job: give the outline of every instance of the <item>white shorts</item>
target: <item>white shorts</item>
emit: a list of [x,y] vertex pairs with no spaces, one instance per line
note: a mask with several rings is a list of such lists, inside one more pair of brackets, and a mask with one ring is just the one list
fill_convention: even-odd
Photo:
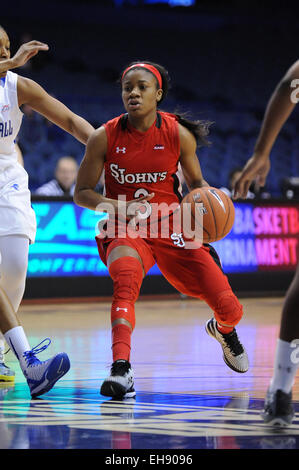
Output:
[[31,195],[28,186],[28,175],[24,168],[19,163],[12,163],[12,164],[3,168],[0,167],[0,236],[15,235],[22,235],[28,237],[31,243],[34,243],[36,232],[36,219],[35,214],[31,206]]

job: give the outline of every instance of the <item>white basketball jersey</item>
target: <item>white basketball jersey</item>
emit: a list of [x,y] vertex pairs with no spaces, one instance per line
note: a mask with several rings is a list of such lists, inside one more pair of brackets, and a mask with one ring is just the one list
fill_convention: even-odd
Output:
[[5,78],[0,78],[0,236],[15,235],[22,235],[28,237],[33,244],[36,231],[36,221],[35,214],[31,206],[31,196],[28,187],[28,175],[23,166],[18,163],[15,145],[15,140],[19,131],[23,115],[18,106],[17,83],[18,75],[12,72],[8,71]]
[[17,84],[18,75],[10,71],[8,71],[5,78],[0,78],[0,167],[7,163],[7,160],[13,161],[17,161],[17,156],[15,148],[15,141],[21,125],[23,114],[20,110],[18,105]]

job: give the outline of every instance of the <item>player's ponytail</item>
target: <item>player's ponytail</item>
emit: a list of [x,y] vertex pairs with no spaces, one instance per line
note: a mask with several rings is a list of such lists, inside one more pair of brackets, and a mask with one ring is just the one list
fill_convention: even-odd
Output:
[[207,138],[209,131],[210,126],[212,122],[200,120],[193,121],[187,118],[187,113],[182,114],[174,113],[177,118],[179,123],[183,126],[187,128],[194,136],[199,147],[203,146],[207,146],[211,144]]

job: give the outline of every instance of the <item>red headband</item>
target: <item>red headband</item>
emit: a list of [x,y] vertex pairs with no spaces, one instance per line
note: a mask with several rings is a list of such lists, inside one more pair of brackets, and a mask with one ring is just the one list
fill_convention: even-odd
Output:
[[134,64],[125,69],[125,70],[122,75],[122,80],[127,72],[134,68],[139,67],[145,68],[146,69],[153,73],[156,78],[158,81],[159,86],[162,90],[162,78],[160,73],[158,70],[158,69],[151,65],[142,63],[136,63],[138,64]]

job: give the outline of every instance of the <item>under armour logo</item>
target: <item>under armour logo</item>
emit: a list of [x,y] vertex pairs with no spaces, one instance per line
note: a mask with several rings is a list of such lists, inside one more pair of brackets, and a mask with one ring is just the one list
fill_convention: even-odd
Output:
[[123,154],[126,153],[126,147],[121,147],[123,148],[117,147],[116,148],[116,153],[118,153],[122,152]]
[[171,238],[173,241],[174,245],[178,246],[179,247],[185,247],[185,241],[184,241],[182,233],[178,234],[177,233],[173,233],[171,236]]
[[122,311],[128,312],[128,309],[126,308],[116,307],[116,311],[117,311],[124,310]]

